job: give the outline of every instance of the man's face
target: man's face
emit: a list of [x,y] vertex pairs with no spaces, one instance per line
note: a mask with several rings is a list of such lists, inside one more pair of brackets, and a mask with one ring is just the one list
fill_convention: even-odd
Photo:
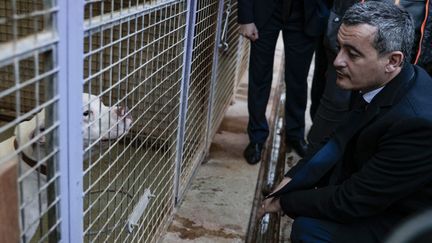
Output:
[[333,63],[336,69],[337,77],[336,81],[337,85],[343,89],[350,90],[360,90],[366,92],[380,87],[386,83],[386,77],[385,68],[389,61],[388,55],[379,55],[376,49],[372,45],[377,29],[371,25],[363,24],[353,26],[349,26],[342,24],[339,30],[338,35],[339,52]]

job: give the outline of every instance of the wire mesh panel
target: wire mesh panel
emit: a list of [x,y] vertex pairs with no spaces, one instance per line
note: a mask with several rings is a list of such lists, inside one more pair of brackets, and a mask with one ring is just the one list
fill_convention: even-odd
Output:
[[237,75],[236,75],[238,55],[239,39],[237,19],[237,0],[225,0],[224,5],[224,13],[222,26],[226,26],[222,31],[219,48],[219,60],[212,104],[212,118],[210,132],[212,138],[214,135],[222,120],[228,104],[230,103],[234,93],[234,86],[236,82]]
[[175,153],[178,124],[179,104],[186,15],[186,1],[85,1],[84,78],[84,104],[83,111],[89,113],[88,134],[84,135],[87,140],[84,152],[84,242],[155,242],[174,208],[173,182]]
[[[30,36],[48,30],[50,27],[51,22],[45,18],[49,17],[45,13],[51,10],[48,8],[56,6],[48,6],[43,0],[36,1],[22,0],[9,0],[5,1],[2,1],[0,5],[0,17],[1,15],[0,23],[1,27],[0,43],[10,43],[20,38]],[[51,1],[44,1],[49,2]]]
[[192,61],[189,85],[188,104],[185,131],[183,153],[180,176],[180,192],[183,192],[192,175],[194,170],[200,161],[198,156],[204,153],[205,138],[206,134],[207,115],[209,111],[208,106],[208,100],[210,88],[213,58],[213,53],[215,42],[215,37],[217,22],[218,0],[197,0],[196,20],[193,41]]
[[[59,100],[57,88],[58,82],[58,41],[56,27],[56,21],[58,10],[55,1],[8,0],[0,2],[0,153],[0,180],[1,188],[0,211],[9,213],[6,218],[2,214],[2,219],[11,229],[8,236],[3,235],[4,223],[0,228],[0,236],[5,237],[12,237],[10,242],[53,242],[61,240],[59,233],[60,222],[58,189],[59,177],[58,167],[59,163],[58,132],[59,122],[57,113]],[[16,237],[10,232],[16,232]]]
[[240,77],[236,80],[236,84],[235,87],[237,87],[241,79],[245,73],[248,69],[249,60],[249,56],[250,42],[245,38],[240,38],[240,43],[238,49],[239,54],[239,58],[237,66],[237,76]]

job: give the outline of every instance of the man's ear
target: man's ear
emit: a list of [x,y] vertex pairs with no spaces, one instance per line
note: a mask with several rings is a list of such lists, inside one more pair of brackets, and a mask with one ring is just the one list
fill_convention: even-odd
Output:
[[389,52],[388,61],[388,62],[385,68],[385,70],[387,73],[391,73],[402,66],[404,58],[404,54],[400,51],[394,51],[390,53]]

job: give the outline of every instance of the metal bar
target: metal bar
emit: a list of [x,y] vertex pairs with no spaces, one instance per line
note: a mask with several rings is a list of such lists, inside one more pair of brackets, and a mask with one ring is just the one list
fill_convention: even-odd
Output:
[[[50,13],[57,12],[58,10],[58,8],[53,6],[54,7],[49,8],[45,8],[42,10],[37,10],[30,12],[32,13],[18,14],[14,14],[12,17],[13,20],[20,20],[28,18],[36,17],[41,16],[46,16],[50,14]],[[47,0],[49,1],[51,0]]]
[[[57,219],[59,215],[58,207],[54,206],[54,207],[48,210],[48,227],[52,227],[55,232],[49,232],[48,238],[48,242],[58,242],[60,234],[56,225]],[[55,122],[57,112],[59,108],[56,104],[49,106],[46,109],[45,119],[46,127],[51,127]],[[49,181],[56,176],[57,171],[57,167],[55,164],[56,160],[50,156],[46,163],[47,167],[47,180]],[[48,201],[47,199],[48,206],[52,205],[56,201],[57,189],[56,191],[57,186],[55,181],[48,184],[47,193]],[[57,65],[57,53],[55,47],[52,52],[44,53],[46,64],[51,70],[55,64]],[[44,90],[48,97],[54,97],[57,92],[57,82],[52,82],[53,85],[46,85]],[[56,137],[53,132],[50,132],[47,137],[47,152],[51,150],[56,144]],[[58,81],[54,76],[46,77],[46,79],[54,79]],[[48,4],[45,0],[44,4]],[[38,72],[39,70],[37,67],[36,69]],[[37,103],[40,104],[39,100]],[[41,223],[42,225],[42,218]]]
[[155,4],[146,4],[136,5],[136,9],[128,11],[126,15],[122,9],[116,11],[112,11],[106,14],[101,15],[96,18],[90,18],[84,21],[84,31],[87,32],[101,27],[110,24],[116,24],[126,18],[131,18],[136,15],[140,15],[144,13],[162,8],[169,4],[177,2],[176,0],[168,0],[159,2],[155,6]]
[[234,90],[233,88],[234,95],[237,90],[237,84],[239,84],[240,74],[241,68],[241,64],[243,53],[243,49],[241,48],[243,43],[241,42],[243,41],[242,36],[238,35],[237,39],[236,54],[235,74],[234,83]]
[[189,9],[186,16],[186,30],[185,49],[183,60],[184,66],[183,66],[181,86],[179,117],[179,121],[177,137],[176,162],[175,163],[176,167],[175,171],[174,182],[174,205],[177,205],[180,191],[181,164],[182,162],[185,130],[187,109],[188,103],[188,90],[190,79],[190,73],[192,61],[193,44],[196,15],[197,4],[196,0],[187,0],[187,5]]
[[15,58],[23,58],[29,56],[31,56],[34,51],[45,47],[49,47],[58,42],[58,37],[56,33],[52,31],[45,31],[37,34],[26,37],[12,42],[8,42],[0,45],[0,66],[6,65],[11,62]]
[[205,154],[208,151],[211,143],[211,139],[212,133],[211,129],[212,125],[214,104],[216,84],[217,80],[217,73],[219,61],[219,41],[221,37],[222,20],[224,12],[224,7],[225,1],[221,0],[219,2],[217,20],[216,32],[214,44],[213,59],[211,79],[210,88],[210,92],[208,101],[208,105],[207,124],[205,134],[206,132],[205,141]]
[[[264,183],[261,189],[261,195],[268,195],[281,179],[283,175],[286,150],[285,147],[284,139],[283,117],[279,117],[283,113],[284,101],[280,99],[279,108],[275,111],[279,113],[275,116],[278,117],[273,125],[275,126],[272,145],[268,155],[268,164],[265,169],[264,178]],[[279,242],[280,220],[280,213],[275,214],[266,214],[256,227],[256,238],[253,242],[261,242],[265,243],[270,242]]]
[[218,48],[220,48],[224,51],[227,51],[229,47],[228,43],[227,42],[229,23],[229,17],[231,13],[231,11],[232,5],[231,0],[228,0],[227,6],[227,10],[225,11],[226,15],[224,20],[222,32],[220,37],[218,40]]
[[264,156],[261,162],[255,194],[255,196],[251,211],[247,233],[247,237],[245,242],[249,243],[256,242],[261,243],[274,242],[278,242],[279,235],[280,214],[265,215],[262,220],[258,222],[256,216],[260,203],[265,195],[271,192],[279,179],[283,174],[285,155],[284,143],[282,137],[284,132],[280,133],[281,129],[283,129],[283,122],[279,118],[280,110],[283,110],[283,100],[281,99],[282,79],[280,79],[274,94],[273,108],[272,110],[269,124],[271,124],[270,130],[270,134],[263,152]]
[[68,1],[58,1],[59,9],[58,28],[60,40],[58,58],[60,68],[59,75],[59,92],[60,96],[59,107],[59,118],[60,122],[59,132],[60,162],[59,169],[61,174],[60,181],[60,208],[62,213],[61,236],[63,242],[83,242],[83,178],[82,174],[83,166],[83,158],[82,154],[83,142],[81,134],[82,100],[83,57],[83,33],[84,5],[83,1],[70,0]]

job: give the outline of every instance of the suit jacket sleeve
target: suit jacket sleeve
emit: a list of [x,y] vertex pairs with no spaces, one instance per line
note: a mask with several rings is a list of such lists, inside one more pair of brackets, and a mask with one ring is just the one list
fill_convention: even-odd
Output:
[[405,119],[394,124],[381,139],[378,148],[370,160],[358,171],[340,185],[333,185],[320,188],[290,192],[280,197],[280,201],[283,211],[290,216],[303,216],[325,218],[343,223],[352,221],[356,219],[375,215],[385,210],[389,205],[402,199],[431,181],[432,175],[432,127],[431,122],[424,119]]
[[304,158],[300,159],[297,163],[286,172],[284,176],[287,177],[293,178],[296,173],[303,168],[303,167],[319,150],[326,145],[326,144],[330,139],[330,137],[326,137],[324,140],[319,143],[315,144],[309,144],[307,152]]
[[254,21],[253,6],[254,8],[254,0],[239,0],[238,3],[238,23],[240,24],[244,24],[253,23]]

